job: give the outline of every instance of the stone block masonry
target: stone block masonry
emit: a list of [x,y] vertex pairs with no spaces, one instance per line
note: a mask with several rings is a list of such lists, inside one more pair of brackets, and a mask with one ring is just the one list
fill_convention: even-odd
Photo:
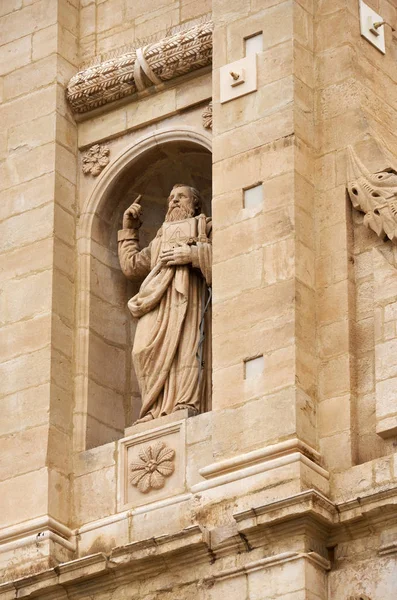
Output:
[[[396,249],[395,234],[397,45],[391,27],[385,26],[386,54],[382,55],[359,34],[359,0],[0,0],[0,371],[0,600],[24,598],[167,600],[266,600],[394,600],[397,582],[396,336]],[[191,407],[137,425],[141,396],[130,354],[137,328],[126,307],[140,286],[122,276],[117,255],[117,236],[125,209],[142,193],[143,224],[139,233],[142,247],[152,240],[164,219],[166,199],[173,184],[183,182],[202,191],[207,216],[212,212],[212,330],[212,407],[193,417]],[[234,100],[221,102],[220,72],[247,56],[256,63],[256,91],[239,95],[237,82]],[[397,9],[393,0],[366,0],[395,29]],[[368,206],[359,203],[353,190],[357,180],[365,191]],[[390,178],[390,197],[377,184],[380,176]],[[353,162],[362,174],[350,173]]]

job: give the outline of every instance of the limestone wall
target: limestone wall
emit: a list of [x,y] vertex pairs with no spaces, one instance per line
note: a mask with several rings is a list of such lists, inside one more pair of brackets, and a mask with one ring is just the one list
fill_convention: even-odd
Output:
[[[1,2],[0,42],[2,99],[0,109],[2,128],[2,144],[0,184],[1,189],[2,287],[1,321],[2,329],[1,404],[1,453],[3,457],[1,473],[1,526],[5,527],[47,515],[66,524],[69,520],[71,447],[73,396],[72,368],[74,313],[74,273],[77,128],[64,99],[64,87],[78,66],[78,4],[64,1],[12,2]],[[48,565],[46,555],[33,551],[32,556]],[[62,546],[55,555],[63,559],[70,556]]]
[[[310,318],[314,307],[313,198],[313,180],[311,174],[313,136],[312,94],[307,84],[306,71],[312,70],[312,16],[298,4],[288,2],[265,4],[258,2],[249,10],[244,2],[229,8],[222,3],[214,5],[214,79],[214,218],[218,224],[214,240],[214,409],[223,411],[214,415],[214,427],[220,432],[232,428],[235,447],[225,438],[215,448],[215,454],[221,456],[285,438],[299,431],[299,436],[315,448],[316,442],[314,407],[315,392],[314,321]],[[265,21],[270,27],[263,30],[263,50],[258,61],[258,91],[250,97],[243,97],[223,105],[219,103],[218,77],[220,66],[243,57],[244,38],[262,29]],[[263,203],[252,210],[243,207],[243,189],[262,184]],[[259,355],[263,356],[263,373],[252,381],[244,377],[244,361]],[[244,436],[245,429],[254,433]]]
[[[3,0],[0,4],[0,174],[1,329],[0,402],[0,598],[49,597],[162,599],[337,600],[353,599],[393,600],[397,586],[395,505],[397,495],[395,359],[396,245],[368,229],[345,193],[349,177],[349,147],[371,173],[397,166],[396,117],[397,41],[387,26],[385,56],[360,36],[358,0],[134,0]],[[166,195],[173,180],[183,180],[203,191],[206,213],[213,215],[213,390],[211,410],[193,418],[184,413],[133,427],[141,402],[130,354],[136,327],[125,305],[137,288],[122,276],[117,256],[117,235],[123,212],[139,192],[143,193],[144,223],[140,242],[147,245],[161,223]],[[213,64],[132,93],[117,101],[75,115],[64,96],[69,80],[79,71],[196,26],[213,20]],[[160,439],[175,450],[175,471],[162,488],[142,496],[129,479],[135,450]],[[257,67],[257,91],[223,103],[220,71],[251,54]],[[367,0],[388,22],[397,25],[397,10],[392,0]],[[108,157],[96,172],[84,169],[90,151]],[[203,119],[213,101],[213,131]]]
[[[393,449],[377,435],[375,422],[374,315],[372,248],[382,243],[362,225],[362,218],[346,206],[345,183],[347,175],[346,145],[353,144],[371,171],[382,170],[389,161],[388,155],[395,152],[395,138],[389,125],[395,117],[395,99],[386,92],[396,79],[394,42],[388,27],[385,32],[388,50],[385,56],[375,50],[358,34],[356,2],[345,3],[325,3],[317,13],[316,22],[317,47],[316,66],[316,115],[319,156],[317,160],[316,179],[319,192],[316,198],[317,240],[317,257],[319,349],[319,415],[321,427],[321,448],[329,465],[339,470],[389,452]],[[393,21],[396,15],[396,9],[388,2],[370,3],[371,6]],[[341,20],[344,24],[343,32],[333,26]]]
[[123,0],[82,0],[80,4],[80,63],[89,63],[96,58],[135,44],[137,40],[159,39],[165,36],[168,31],[184,23],[196,20],[211,12],[211,2],[204,0],[197,2],[190,0],[153,0],[149,2],[138,0],[131,2]]

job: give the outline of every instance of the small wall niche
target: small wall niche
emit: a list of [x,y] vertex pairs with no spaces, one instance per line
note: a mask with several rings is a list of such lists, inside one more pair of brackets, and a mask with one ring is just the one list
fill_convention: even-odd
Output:
[[261,356],[255,357],[244,361],[244,378],[247,380],[252,380],[262,375],[264,370],[264,358],[262,354]]
[[245,51],[245,56],[246,56],[262,52],[263,50],[263,32],[258,33],[244,39]]
[[127,306],[128,301],[138,290],[140,283],[127,280],[122,273],[119,264],[117,250],[117,231],[122,228],[123,213],[138,195],[142,194],[143,224],[140,230],[140,244],[142,248],[148,245],[163,222],[166,211],[168,194],[175,183],[185,183],[199,189],[203,198],[203,213],[211,215],[212,156],[208,148],[192,140],[194,136],[189,132],[184,139],[160,143],[158,133],[151,146],[148,141],[141,154],[133,148],[131,162],[124,161],[122,168],[113,167],[114,175],[93,206],[88,203],[83,219],[91,219],[91,224],[81,228],[78,235],[80,248],[86,248],[79,256],[80,280],[84,282],[78,300],[79,305],[85,307],[78,325],[81,353],[78,359],[80,365],[76,386],[76,421],[82,448],[91,448],[123,437],[125,428],[130,426],[138,417],[141,401],[131,358],[131,352],[136,326]]
[[258,210],[262,207],[263,203],[263,186],[261,183],[247,189],[243,190],[243,207],[248,210]]

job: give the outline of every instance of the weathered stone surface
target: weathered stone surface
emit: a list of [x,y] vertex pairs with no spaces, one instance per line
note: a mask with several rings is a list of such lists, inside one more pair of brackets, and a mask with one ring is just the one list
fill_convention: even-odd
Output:
[[[212,231],[211,221],[202,211],[202,198],[196,188],[183,184],[174,184],[167,201],[167,211],[164,223],[149,247],[141,249],[139,243],[139,232],[142,210],[140,195],[123,214],[123,229],[118,232],[118,249],[121,268],[125,276],[131,280],[144,279],[138,293],[129,300],[128,307],[133,317],[139,320],[132,352],[132,357],[142,398],[140,420],[146,421],[188,408],[199,414],[211,401],[211,390],[206,383],[208,375],[211,351],[211,339],[201,339],[200,323],[211,300],[207,288],[212,282]],[[197,359],[200,343],[202,347],[200,362]],[[183,301],[178,300],[181,294]],[[178,324],[183,322],[183,328]]]
[[[148,79],[151,85],[158,85],[162,82],[194,70],[210,65],[212,58],[212,41],[211,36],[212,24],[208,22],[190,29],[183,34],[172,36],[161,41],[132,52],[103,64],[81,72],[71,79],[68,88],[68,99],[74,112],[85,112],[145,89]],[[112,18],[121,23],[123,17],[121,7],[119,11],[111,10],[109,2],[104,2],[98,9],[98,20],[99,32],[104,26],[104,22],[114,28],[115,23],[109,22],[107,15],[111,14]],[[141,25],[139,18],[136,22],[136,34],[139,40]],[[163,22],[164,15],[157,17]],[[147,30],[145,25],[146,35],[151,35]]]
[[[162,600],[238,600],[307,600],[346,599],[395,600],[395,516],[397,459],[394,446],[397,431],[396,382],[397,253],[395,244],[396,64],[391,27],[385,27],[386,55],[381,55],[361,37],[357,0],[211,0],[151,0],[3,0],[0,4],[0,248],[0,381],[0,542],[1,598],[55,597]],[[212,406],[193,418],[191,408],[134,427],[142,402],[131,358],[131,347],[144,337],[126,310],[127,301],[137,293],[140,282],[127,282],[119,268],[116,239],[123,213],[137,195],[143,193],[142,243],[146,246],[160,228],[169,187],[182,180],[204,192],[207,211],[212,203],[214,261],[212,331]],[[257,46],[257,91],[220,105],[219,70],[248,53],[259,33],[264,47]],[[367,0],[369,5],[394,27],[397,16],[392,0]],[[148,357],[158,380],[172,347],[161,339],[160,349]],[[75,119],[65,98],[65,86],[78,73],[74,101],[79,110],[97,109]],[[92,146],[107,146],[109,153],[95,155],[82,159]],[[123,452],[132,439],[129,468],[123,470]],[[193,340],[190,367],[197,369],[197,340]],[[348,175],[349,145],[357,170]],[[197,309],[191,330],[197,333],[201,310]],[[213,128],[209,128],[209,102],[213,107]],[[252,209],[246,198],[258,190]],[[96,175],[83,177],[82,166]]]

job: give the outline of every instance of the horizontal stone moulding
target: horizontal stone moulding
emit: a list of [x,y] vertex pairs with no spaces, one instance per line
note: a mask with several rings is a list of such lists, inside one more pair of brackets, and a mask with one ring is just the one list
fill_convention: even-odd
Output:
[[208,479],[229,473],[240,469],[245,468],[270,460],[297,452],[301,453],[316,463],[320,463],[320,454],[315,450],[300,440],[294,438],[256,450],[227,459],[207,466],[200,469],[200,474],[203,478]]
[[316,520],[323,523],[327,523],[328,526],[338,525],[338,511],[335,503],[315,489],[308,489],[299,493],[271,502],[241,511],[233,514],[233,518],[237,522],[238,530],[246,536],[250,532],[254,532],[258,526],[267,526],[272,527],[272,524],[278,521],[289,522],[292,530],[296,527],[295,521],[299,520],[300,515],[310,515]]
[[28,521],[5,528],[0,529],[0,543],[6,543],[30,536],[39,534],[45,531],[50,531],[56,534],[65,540],[69,540],[73,536],[73,531],[55,519],[47,515],[45,515]]
[[117,100],[142,92],[152,87],[202,68],[212,64],[212,21],[207,21],[196,26],[112,59],[107,60],[79,72],[69,81],[66,93],[67,99],[74,113],[85,113]]
[[7,552],[13,551],[32,545],[38,547],[38,545],[44,543],[49,540],[71,552],[75,552],[76,548],[76,541],[73,531],[55,519],[47,515],[9,527],[0,530],[0,554]]
[[324,481],[328,483],[329,478],[329,474],[326,470],[319,466],[300,452],[292,452],[273,459],[265,460],[259,463],[214,477],[206,481],[195,484],[190,488],[193,494],[205,491],[216,487],[225,485],[269,471],[276,470],[295,463],[300,463],[312,469],[312,471],[323,477]]
[[238,577],[243,574],[253,573],[252,572],[271,568],[277,565],[283,565],[290,562],[303,559],[310,561],[325,571],[330,570],[331,566],[329,562],[315,552],[284,552],[273,556],[264,558],[248,563],[245,565],[222,571],[209,579],[211,581],[230,579],[234,577]]

